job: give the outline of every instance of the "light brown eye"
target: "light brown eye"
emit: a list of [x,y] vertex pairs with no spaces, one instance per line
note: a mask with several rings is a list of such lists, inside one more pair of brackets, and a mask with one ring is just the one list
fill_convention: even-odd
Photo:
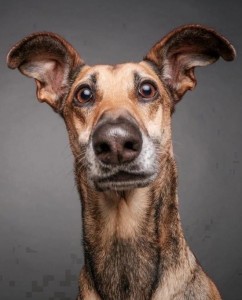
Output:
[[155,97],[157,93],[157,88],[152,84],[148,82],[146,82],[141,84],[138,91],[140,96],[144,99],[150,99]]
[[83,87],[78,90],[75,95],[75,99],[81,104],[85,104],[89,102],[93,99],[93,93],[90,87],[86,86],[87,87]]

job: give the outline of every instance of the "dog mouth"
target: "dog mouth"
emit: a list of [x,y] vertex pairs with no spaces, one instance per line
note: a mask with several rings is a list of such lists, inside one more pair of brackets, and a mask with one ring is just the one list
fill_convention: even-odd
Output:
[[95,186],[97,190],[101,191],[110,190],[117,190],[119,191],[124,190],[128,190],[134,188],[140,187],[144,187],[148,185],[154,179],[155,175],[154,173],[150,174],[144,173],[133,173],[125,171],[118,171],[117,173],[108,176],[97,178],[93,181]]

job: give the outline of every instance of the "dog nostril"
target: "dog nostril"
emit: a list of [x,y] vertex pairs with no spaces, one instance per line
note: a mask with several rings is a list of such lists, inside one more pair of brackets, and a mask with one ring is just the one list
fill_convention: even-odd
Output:
[[98,154],[107,153],[111,151],[111,149],[109,145],[106,143],[105,142],[95,145],[95,150],[96,154]]
[[136,151],[139,149],[139,144],[131,141],[127,141],[126,143],[125,141],[124,148],[124,149]]

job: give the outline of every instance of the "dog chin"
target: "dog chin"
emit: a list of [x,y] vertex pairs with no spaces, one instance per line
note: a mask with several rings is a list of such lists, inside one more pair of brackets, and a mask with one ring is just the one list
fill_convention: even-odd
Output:
[[148,186],[155,178],[155,174],[132,174],[123,172],[119,172],[119,173],[112,176],[108,177],[99,178],[93,181],[95,188],[99,191],[109,191],[107,190],[116,191],[123,191],[130,190],[136,188],[140,188]]

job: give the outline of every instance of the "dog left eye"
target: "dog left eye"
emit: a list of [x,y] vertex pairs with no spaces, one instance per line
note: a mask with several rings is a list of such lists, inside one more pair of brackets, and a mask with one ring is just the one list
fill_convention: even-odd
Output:
[[153,84],[146,82],[147,83],[142,83],[140,86],[138,91],[140,96],[145,99],[149,99],[154,97],[157,93],[157,89]]
[[87,87],[83,87],[77,91],[75,95],[76,100],[81,104],[84,104],[88,102],[93,99],[93,93],[91,89],[92,88]]

